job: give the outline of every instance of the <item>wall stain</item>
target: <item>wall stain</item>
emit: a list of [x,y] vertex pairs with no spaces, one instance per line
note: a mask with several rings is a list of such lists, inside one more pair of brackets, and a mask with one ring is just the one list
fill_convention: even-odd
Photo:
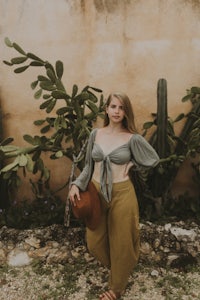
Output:
[[102,13],[100,12],[104,12],[104,5],[103,0],[94,0],[94,5],[97,11],[97,12]]
[[98,13],[104,13],[106,12],[111,14],[119,10],[124,6],[128,5],[134,2],[137,2],[138,0],[104,0],[93,0],[95,8]]
[[195,12],[199,14],[200,12],[200,0],[184,0],[183,3],[184,1],[186,5],[189,4],[187,5],[191,5],[194,11]]
[[81,9],[85,14],[85,0],[81,0],[80,3]]
[[106,9],[108,13],[111,13],[117,10],[118,10],[119,5],[119,1],[118,0],[114,0],[108,1],[109,0],[105,1],[107,0],[104,1]]
[[[87,2],[87,0],[75,0],[77,1],[71,0],[65,0],[66,3],[72,12],[76,12],[78,10],[83,12],[84,15],[87,11],[87,7],[91,6],[93,4],[95,8],[97,13],[101,14],[105,14],[106,13],[110,14],[114,13],[118,11],[119,13],[124,8],[139,2],[140,0],[93,0],[93,2]],[[27,0],[23,0],[25,1]],[[163,0],[159,0],[161,1]]]
[[[99,14],[107,13],[111,14],[121,10],[123,8],[121,7],[126,7],[140,2],[142,0],[93,0],[93,3],[96,10]],[[195,12],[199,14],[200,12],[200,0],[177,0],[177,4],[181,5],[182,6],[187,5],[191,5],[191,6]],[[71,6],[71,9],[78,9],[79,7],[84,14],[86,11],[86,0],[78,0],[80,1],[76,2],[73,0],[65,0],[68,5]],[[165,4],[166,4],[166,0],[161,0],[157,2],[159,6]],[[23,8],[24,4],[25,0],[22,1],[24,1],[22,5]]]

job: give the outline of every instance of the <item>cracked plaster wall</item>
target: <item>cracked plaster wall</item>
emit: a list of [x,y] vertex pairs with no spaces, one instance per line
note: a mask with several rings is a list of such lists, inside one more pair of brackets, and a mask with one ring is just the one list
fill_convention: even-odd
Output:
[[[72,90],[72,86],[75,82],[81,88],[88,84],[97,87],[102,88],[105,96],[112,90],[122,90],[130,96],[135,112],[137,124],[140,132],[144,122],[151,119],[151,113],[156,111],[156,94],[157,82],[159,78],[165,78],[168,83],[168,113],[173,119],[181,112],[187,112],[190,107],[189,103],[181,104],[181,98],[186,94],[186,89],[199,84],[200,74],[199,70],[200,36],[200,1],[184,0],[69,0],[14,0],[0,0],[0,47],[1,59],[9,60],[18,54],[13,50],[5,46],[3,38],[8,37],[20,45],[28,52],[32,52],[54,64],[59,59],[63,61],[65,69],[63,80],[68,91]],[[43,117],[44,113],[39,110],[39,102],[33,99],[33,92],[29,85],[41,71],[37,68],[28,70],[24,73],[17,75],[7,66],[0,63],[0,94],[4,116],[4,122],[5,136],[15,136],[15,143],[22,146],[26,144],[22,137],[25,132],[33,135],[38,134],[38,130],[31,122]],[[66,173],[70,168],[69,163],[65,161],[56,162],[56,167],[50,160],[49,165],[53,167],[53,181],[55,185],[60,184]],[[183,171],[177,180],[177,187],[181,189],[191,178],[187,167],[187,176]],[[27,195],[28,183],[23,185],[22,194]],[[181,123],[176,129],[178,133],[182,125]],[[191,190],[194,190],[191,181]]]

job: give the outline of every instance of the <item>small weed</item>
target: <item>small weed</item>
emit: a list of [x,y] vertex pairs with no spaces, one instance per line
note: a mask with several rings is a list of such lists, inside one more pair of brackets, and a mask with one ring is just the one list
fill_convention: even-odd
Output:
[[147,287],[144,286],[140,288],[140,290],[143,294],[144,293],[147,291]]
[[49,289],[50,285],[48,284],[44,284],[42,287],[43,290],[48,289]]
[[15,268],[11,268],[9,265],[5,264],[3,265],[1,265],[0,268],[0,276],[3,276],[9,273],[10,274],[14,277],[16,277],[20,271],[18,270],[20,269]]
[[[163,292],[163,293],[166,297],[166,300],[182,300],[184,294],[189,296],[191,293],[191,286],[199,283],[195,283],[193,279],[191,282],[191,279],[187,278],[184,273],[177,274],[176,277],[174,274],[168,273],[163,277],[161,278],[156,282],[156,286],[159,288],[162,288]],[[190,299],[189,297],[188,300]]]
[[64,286],[66,290],[67,290],[69,294],[74,292],[77,291],[76,282],[78,278],[77,270],[77,266],[70,264],[66,264],[63,269],[63,276]]
[[27,278],[31,276],[30,271],[26,271],[25,269],[24,273],[24,277],[28,277]]
[[36,274],[41,275],[50,275],[52,272],[51,267],[46,265],[40,260],[35,259],[34,261],[33,259],[32,265],[31,263],[32,269]]
[[99,294],[100,294],[100,290],[93,289],[91,292],[91,290],[89,291],[88,292],[85,296],[87,300],[96,300]]
[[4,265],[0,265],[0,275],[1,275],[8,272],[9,268],[9,266],[5,264]]

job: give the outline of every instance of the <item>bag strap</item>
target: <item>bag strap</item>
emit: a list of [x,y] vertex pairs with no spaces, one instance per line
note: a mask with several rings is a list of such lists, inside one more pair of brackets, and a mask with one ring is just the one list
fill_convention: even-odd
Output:
[[[76,168],[79,161],[84,152],[88,142],[88,139],[86,139],[77,157],[73,153],[73,160],[72,164],[71,171],[68,184],[69,184],[69,188],[70,187],[74,177],[75,169]],[[69,227],[70,221],[70,213],[71,209],[70,208],[69,193],[68,193],[66,202],[65,206],[64,221],[64,226]]]

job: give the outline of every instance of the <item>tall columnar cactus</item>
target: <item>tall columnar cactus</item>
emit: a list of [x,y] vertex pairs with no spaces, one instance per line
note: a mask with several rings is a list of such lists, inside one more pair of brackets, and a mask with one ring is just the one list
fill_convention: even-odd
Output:
[[166,79],[159,79],[157,86],[157,138],[156,149],[160,158],[166,158],[169,154],[169,146],[167,137],[168,131],[168,127],[167,123],[168,121],[167,100],[167,83]]
[[159,155],[160,159],[160,164],[156,168],[151,171],[147,181],[149,185],[152,196],[152,198],[150,194],[150,198],[154,200],[155,205],[157,209],[157,214],[161,214],[167,202],[168,196],[170,192],[171,185],[173,181],[178,169],[180,165],[183,161],[185,157],[182,155],[176,155],[176,147],[178,138],[175,133],[174,128],[174,123],[180,121],[186,116],[182,113],[173,120],[168,116],[167,103],[167,81],[164,79],[159,79],[157,85],[157,113],[153,115],[155,117],[153,122],[148,122],[144,124],[144,129],[146,130],[155,124],[156,128],[149,141],[156,150]]
[[169,122],[167,106],[167,83],[166,79],[159,79],[157,85],[157,113],[156,113],[154,122],[148,122],[144,124],[144,128],[147,129],[151,127],[152,125],[156,125],[156,129],[150,138],[149,142],[151,143],[151,144],[156,150],[160,158],[165,158],[169,155],[171,154],[169,142]]
[[[157,112],[156,117],[154,122],[157,127],[150,140],[150,142],[157,152],[160,158],[163,159],[167,158],[170,154],[169,137],[169,126],[167,106],[167,83],[166,79],[159,79],[157,85]],[[153,172],[150,177],[151,177],[150,182],[151,189],[154,197],[162,197],[163,192],[165,191],[166,185],[165,177],[167,176],[166,172],[163,172],[162,165],[159,165]]]
[[[154,169],[149,177],[149,183],[155,202],[156,202],[158,198],[163,208],[167,206],[167,201],[170,191],[171,186],[176,176],[180,166],[185,159],[200,153],[200,88],[194,87],[189,90],[187,95],[182,100],[183,102],[191,99],[192,107],[191,111],[186,116],[182,113],[173,120],[167,115],[167,83],[165,79],[159,79],[157,90],[157,115],[156,113],[154,122],[148,122],[143,125],[145,130],[149,128],[153,125],[157,126],[155,131],[150,138],[150,142],[157,151],[161,159],[159,166]],[[175,136],[174,123],[183,119],[186,118],[185,124],[179,136]]]
[[[167,105],[167,83],[166,79],[159,79],[157,86],[157,112],[154,116],[154,121],[150,122],[146,122],[143,127],[146,131],[153,126],[156,126],[156,129],[151,136],[149,141],[151,145],[155,148],[158,154],[161,159],[162,163],[155,168],[149,171],[150,173],[142,175],[143,180],[147,182],[146,188],[143,188],[142,193],[143,197],[140,197],[142,202],[144,197],[145,207],[147,207],[147,202],[145,198],[152,199],[157,209],[157,213],[160,214],[164,194],[168,186],[169,178],[169,174],[168,170],[164,169],[163,164],[171,153],[173,147],[170,147],[170,140],[172,145],[174,140],[170,137],[174,135],[172,121],[168,118]],[[138,174],[140,179],[141,178],[141,174]],[[137,186],[137,177],[135,180]]]

